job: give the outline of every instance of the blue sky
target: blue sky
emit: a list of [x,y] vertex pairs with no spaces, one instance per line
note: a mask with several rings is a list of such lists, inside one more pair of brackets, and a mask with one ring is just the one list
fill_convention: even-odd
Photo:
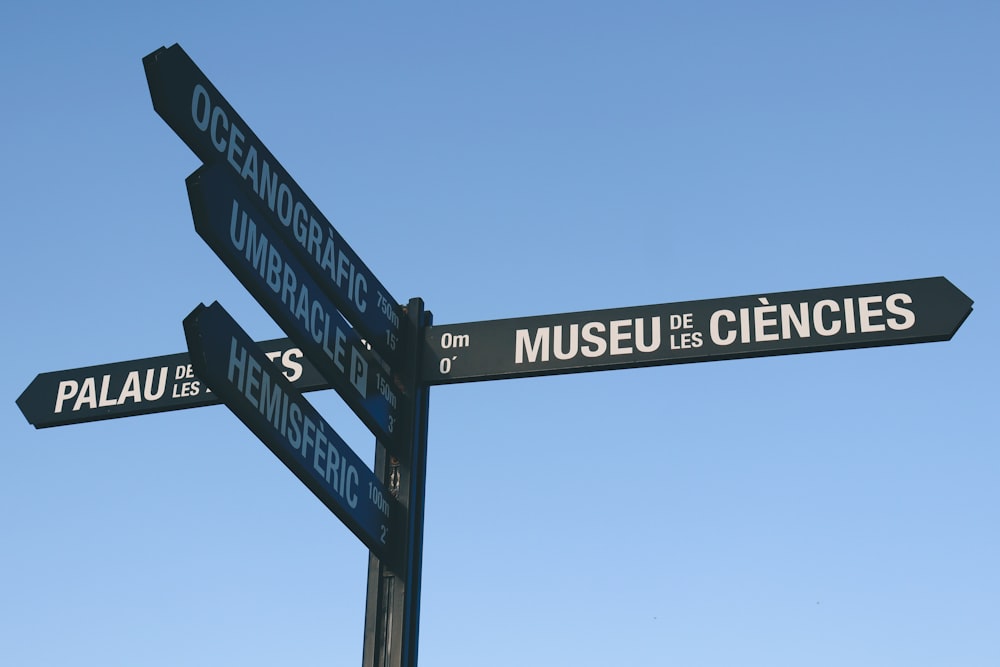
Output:
[[[183,180],[201,164],[153,111],[140,59],[158,47],[180,42],[400,303],[421,296],[440,324],[943,276],[975,300],[974,312],[950,342],[435,387],[431,399],[420,657],[425,665],[609,664],[786,666],[998,665],[1000,472],[996,376],[998,195],[1000,8],[989,2],[697,3],[212,3],[13,6],[0,10],[5,258],[0,265],[7,316],[0,450],[0,661],[14,665],[353,665],[361,662],[367,550],[223,406],[39,430],[26,423],[14,401],[37,373],[180,352],[186,348],[180,322],[198,303],[218,300],[258,340],[283,335],[194,232]],[[374,438],[331,391],[310,398],[364,461],[372,462]]]

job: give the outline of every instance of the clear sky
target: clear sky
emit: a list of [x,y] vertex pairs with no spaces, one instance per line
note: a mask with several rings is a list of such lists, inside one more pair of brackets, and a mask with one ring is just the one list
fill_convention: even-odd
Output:
[[[31,666],[356,665],[361,663],[367,550],[226,408],[219,406],[40,430],[24,420],[14,400],[38,373],[185,351],[181,320],[200,302],[218,300],[258,340],[283,335],[194,231],[183,180],[200,162],[153,111],[140,59],[160,46],[182,45],[399,301],[421,296],[440,324],[944,276],[976,301],[974,312],[950,342],[454,385],[431,389],[420,658],[428,666],[576,665],[981,667],[1000,665],[1000,438],[997,383],[1000,64],[1000,7],[994,2],[781,2],[209,3],[7,3],[0,13],[3,228],[4,371],[0,426],[0,663]],[[310,397],[357,453],[371,464],[375,439],[331,391]]]

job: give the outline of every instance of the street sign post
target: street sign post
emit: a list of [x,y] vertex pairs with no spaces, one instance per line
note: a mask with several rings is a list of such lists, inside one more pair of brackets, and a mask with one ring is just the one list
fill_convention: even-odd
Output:
[[205,164],[220,164],[257,200],[257,204],[280,221],[277,230],[318,284],[327,289],[327,295],[377,352],[393,366],[405,366],[410,343],[401,324],[405,314],[397,302],[235,110],[177,43],[168,48],[161,48],[142,58],[154,109],[174,131]]
[[[422,313],[419,318],[403,310],[190,58],[176,45],[149,54],[143,61],[155,110],[206,165],[188,179],[189,195],[198,232],[282,328],[303,348],[304,352],[378,438],[379,476],[397,475],[406,524],[400,555],[390,559],[374,547],[370,572],[378,572],[379,585],[370,591],[366,626],[365,655],[388,666],[415,666],[424,485],[423,455],[426,445],[427,391],[417,382],[420,349],[416,344],[424,321],[422,302],[410,301]],[[198,318],[193,313],[185,327],[193,331]],[[388,447],[400,458],[389,461],[383,447]],[[264,439],[266,430],[258,424],[254,432]],[[368,628],[373,612],[377,618],[374,629]],[[224,392],[206,376],[206,381],[220,393]],[[286,449],[269,445],[276,454]],[[282,458],[291,466],[294,456]],[[310,477],[298,475],[308,486]]]
[[272,226],[263,220],[255,203],[219,164],[201,167],[186,180],[196,229],[198,233],[275,321],[303,350],[309,359],[365,424],[397,454],[405,455],[397,426],[407,398],[398,387],[381,360],[376,358],[365,343],[343,318],[336,307],[288,248]]
[[194,370],[246,426],[379,558],[402,571],[405,519],[398,502],[375,475],[274,365],[262,351],[217,302],[209,306],[200,305],[184,321],[184,329]]
[[[28,421],[38,429],[219,404],[219,400],[194,373],[189,355],[185,352],[168,355],[38,374],[17,399],[17,404]],[[299,391],[306,392],[329,388],[330,384],[303,355],[300,349],[290,340],[286,338],[257,343]]]
[[[179,45],[149,53],[143,61],[154,109],[205,164],[186,180],[196,230],[291,339],[255,344],[218,303],[198,306],[183,322],[189,353],[39,374],[16,401],[27,420],[38,428],[172,410],[223,402],[370,550],[364,653],[365,667],[415,667],[417,654],[430,385],[949,340],[972,311],[972,300],[942,277],[435,326],[419,298],[401,307]],[[374,473],[303,397],[301,392],[332,386],[377,437]]]
[[944,277],[622,308],[429,327],[425,333],[421,380],[427,385],[753,357],[949,340],[971,311],[972,301]]

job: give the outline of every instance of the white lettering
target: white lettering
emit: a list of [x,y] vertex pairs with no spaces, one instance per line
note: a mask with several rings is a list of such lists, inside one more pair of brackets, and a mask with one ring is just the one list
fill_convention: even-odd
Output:
[[817,333],[823,336],[830,336],[839,333],[842,326],[840,320],[833,320],[829,326],[826,325],[823,314],[824,310],[834,313],[841,311],[838,303],[832,300],[826,299],[818,302],[813,306],[813,325]]
[[886,327],[882,324],[872,322],[873,318],[880,317],[883,311],[879,308],[872,308],[873,305],[880,304],[882,299],[879,295],[874,297],[863,297],[859,299],[859,309],[861,329],[862,333],[877,332],[884,331]]
[[571,359],[577,355],[579,347],[578,345],[579,325],[574,323],[569,326],[569,342],[568,349],[563,349],[563,337],[562,333],[563,327],[560,325],[553,327],[553,334],[552,339],[553,349],[553,353],[556,359],[563,360]]
[[537,330],[534,341],[531,340],[529,331],[525,329],[520,329],[516,331],[515,338],[515,363],[519,364],[524,363],[525,354],[527,354],[527,359],[528,363],[534,363],[539,360],[544,362],[549,360],[549,328],[544,327]]
[[75,395],[79,389],[79,384],[73,380],[60,381],[58,386],[54,412],[57,414],[62,412],[64,402]]
[[736,315],[730,310],[723,309],[714,312],[710,319],[710,336],[713,342],[717,345],[726,346],[735,342],[737,335],[736,330],[731,330],[723,337],[720,331],[719,323],[722,318],[731,323],[736,322]]
[[631,334],[627,331],[623,331],[623,329],[630,328],[632,324],[632,320],[617,320],[610,323],[610,354],[614,355],[631,354],[634,349],[630,346],[623,346],[622,342],[627,341],[631,339]]
[[899,331],[911,328],[915,323],[915,317],[913,311],[900,305],[901,304],[912,304],[912,298],[908,295],[904,293],[897,293],[889,296],[886,300],[886,311],[899,317],[887,318],[887,324],[891,329]]
[[754,328],[755,340],[765,342],[779,340],[779,335],[776,331],[772,333],[767,333],[764,328],[777,326],[777,319],[773,317],[767,317],[767,315],[777,313],[777,306],[773,305],[769,305],[766,298],[759,298],[762,306],[758,306],[753,309],[754,317]]
[[[644,334],[645,324],[645,320],[641,318],[635,319],[635,329],[636,327],[635,339],[636,347],[640,352],[647,353],[655,351],[660,348],[661,336],[661,319],[658,315],[651,318],[651,338],[650,342],[646,343]],[[691,318],[690,313],[684,317]]]
[[607,351],[607,342],[595,334],[605,332],[606,328],[604,324],[600,322],[589,322],[584,325],[582,329],[582,339],[591,345],[585,346],[581,346],[581,351],[584,356],[592,358],[601,356]]

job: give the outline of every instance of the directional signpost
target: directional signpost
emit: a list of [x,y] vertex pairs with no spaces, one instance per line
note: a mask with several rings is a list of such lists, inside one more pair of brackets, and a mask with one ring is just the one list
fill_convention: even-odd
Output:
[[430,327],[425,332],[422,381],[428,385],[649,366],[949,340],[972,310],[972,300],[942,277],[902,281],[581,312]]
[[[179,45],[149,53],[143,60],[154,109],[205,164],[186,180],[196,231],[291,339],[255,344],[220,305],[198,306],[183,322],[189,353],[39,374],[16,401],[29,423],[41,428],[223,403],[370,549],[363,664],[372,667],[415,667],[417,653],[429,393],[431,385],[949,340],[972,311],[972,300],[942,277],[435,326],[418,298],[401,307]],[[301,392],[333,387],[377,438],[374,473],[303,397]]]
[[194,371],[209,384],[232,411],[325,505],[381,559],[402,571],[402,511],[398,502],[343,440],[269,360],[264,353],[217,302],[209,306],[199,306],[183,322]]

